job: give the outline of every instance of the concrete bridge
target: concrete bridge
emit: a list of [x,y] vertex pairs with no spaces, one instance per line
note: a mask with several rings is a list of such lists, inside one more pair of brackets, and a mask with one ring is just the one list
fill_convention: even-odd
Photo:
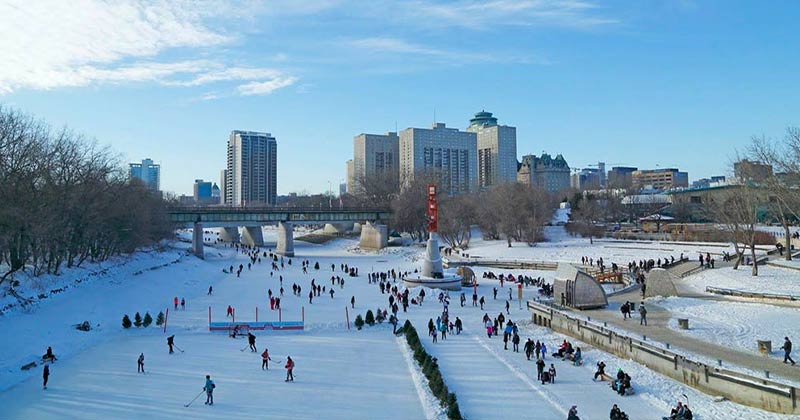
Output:
[[278,225],[278,240],[276,252],[282,255],[294,256],[293,235],[293,224],[358,224],[361,228],[361,244],[362,248],[380,249],[386,246],[388,239],[388,230],[386,224],[392,214],[390,209],[361,207],[353,208],[333,208],[329,209],[294,207],[238,207],[210,206],[206,207],[172,207],[167,210],[171,222],[179,226],[193,229],[193,251],[197,257],[203,258],[203,228],[208,227],[224,228],[220,236],[223,241],[240,242],[238,227],[243,227],[241,242],[251,246],[264,246],[261,227],[267,225]]

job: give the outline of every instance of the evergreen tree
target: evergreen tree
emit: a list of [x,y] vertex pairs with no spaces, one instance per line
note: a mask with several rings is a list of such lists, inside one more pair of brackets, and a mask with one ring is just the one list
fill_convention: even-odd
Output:
[[122,323],[123,328],[130,328],[132,325],[131,321],[127,314],[123,316]]
[[156,326],[160,326],[164,324],[165,318],[164,314],[163,312],[159,312],[156,319]]
[[152,324],[153,320],[149,312],[146,312],[145,316],[144,316],[142,324],[144,327],[148,327]]
[[139,327],[141,327],[142,323],[142,319],[141,315],[137,312],[136,311],[133,324],[138,328]]
[[369,309],[366,313],[365,320],[364,320],[368,325],[372,326],[375,324],[375,320],[373,312],[370,310]]
[[364,321],[360,314],[358,314],[354,322],[354,323],[358,330],[361,330],[364,324]]

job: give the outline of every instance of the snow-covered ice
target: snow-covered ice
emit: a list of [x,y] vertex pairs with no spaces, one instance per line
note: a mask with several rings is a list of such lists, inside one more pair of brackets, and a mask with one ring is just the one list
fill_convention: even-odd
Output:
[[[345,311],[351,296],[356,296],[356,308],[349,310],[350,321],[367,310],[387,306],[387,296],[366,281],[366,273],[391,269],[410,271],[419,266],[420,247],[386,249],[376,253],[361,252],[353,239],[337,239],[321,246],[297,242],[293,264],[271,274],[267,261],[247,270],[247,258],[225,247],[206,247],[206,261],[190,257],[151,271],[146,266],[158,266],[185,251],[186,244],[178,244],[169,257],[141,254],[130,264],[117,264],[100,277],[44,300],[26,310],[16,308],[0,318],[0,353],[0,417],[5,419],[52,418],[303,418],[370,419],[375,418],[436,419],[444,417],[425,385],[404,342],[393,336],[389,325],[347,330]],[[624,361],[585,346],[583,367],[548,359],[559,370],[555,385],[537,383],[534,363],[525,360],[524,354],[505,350],[498,337],[487,338],[480,319],[485,312],[493,316],[504,310],[507,294],[505,288],[492,300],[492,290],[499,282],[481,278],[484,271],[520,274],[521,270],[499,270],[476,267],[479,295],[486,297],[487,309],[459,306],[457,294],[451,293],[450,313],[463,319],[465,331],[433,345],[429,337],[421,337],[427,350],[438,358],[445,382],[457,394],[462,412],[469,419],[494,419],[498,418],[563,419],[571,404],[578,405],[582,419],[605,419],[612,404],[617,403],[635,419],[661,418],[682,394],[690,396],[697,419],[745,418],[759,420],[800,418],[773,414],[728,402],[712,403],[712,398],[629,361]],[[653,255],[703,249],[684,245],[626,243],[621,241],[594,243],[567,237],[564,243],[545,243],[532,248],[520,243],[509,249],[504,242],[476,240],[472,253],[486,256],[577,261],[583,254],[620,263]],[[284,276],[283,320],[297,320],[305,310],[306,331],[257,333],[259,350],[268,346],[273,360],[269,373],[260,369],[260,354],[242,350],[247,342],[208,332],[208,306],[212,307],[214,321],[223,320],[227,304],[236,308],[238,319],[254,318],[258,306],[260,320],[277,320],[277,313],[268,310],[267,289],[279,294],[279,276]],[[169,305],[170,311],[167,332],[185,352],[167,355],[165,335],[157,328],[122,330],[121,315],[149,311],[154,316]],[[620,398],[603,383],[591,381],[595,361],[604,360],[610,371],[618,366],[631,373],[637,394]],[[529,323],[529,312],[515,300],[507,317],[520,322],[521,339],[545,340],[551,352],[564,337]],[[339,263],[359,267],[359,278],[345,277],[345,287],[336,286],[334,299],[325,293],[308,304],[307,293],[311,279],[330,288],[330,275],[341,275]],[[410,319],[420,332],[442,310],[430,289],[424,304],[399,313],[400,320]],[[41,367],[21,372],[18,367],[43,353],[50,344],[61,359],[53,365],[48,391],[41,391]],[[214,407],[205,407],[200,400],[187,409],[182,406],[201,391],[204,374],[210,374],[217,384]],[[290,354],[297,364],[295,383],[285,383],[281,362]],[[85,319],[100,325],[96,331],[80,332],[70,326]],[[301,273],[300,260],[318,261],[322,269]],[[187,298],[187,310],[174,311],[170,303],[174,296]],[[241,278],[221,272],[223,267],[245,264]],[[145,353],[147,375],[136,374],[136,356]],[[552,272],[523,271],[528,275],[552,280]],[[301,298],[291,295],[292,282],[304,287]],[[524,288],[524,300],[537,296],[534,288]],[[638,247],[659,248],[655,250],[634,250]],[[215,293],[205,295],[210,284]]]

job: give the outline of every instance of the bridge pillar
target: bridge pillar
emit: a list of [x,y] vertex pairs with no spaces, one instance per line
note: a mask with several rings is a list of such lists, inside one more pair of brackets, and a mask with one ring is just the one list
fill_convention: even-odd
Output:
[[367,222],[361,227],[360,246],[363,249],[378,250],[384,248],[388,245],[388,229],[386,225],[372,224],[371,222]]
[[224,242],[239,243],[240,239],[238,227],[224,227],[220,232],[220,240]]
[[261,226],[256,226],[254,227],[248,226],[244,227],[242,235],[242,243],[251,246],[259,246],[259,247],[264,245],[263,234]]
[[293,224],[290,222],[278,222],[278,236],[276,250],[277,253],[288,257],[294,257],[293,228]]
[[199,222],[195,222],[193,226],[192,245],[192,251],[194,255],[201,259],[204,259],[204,236],[203,225]]

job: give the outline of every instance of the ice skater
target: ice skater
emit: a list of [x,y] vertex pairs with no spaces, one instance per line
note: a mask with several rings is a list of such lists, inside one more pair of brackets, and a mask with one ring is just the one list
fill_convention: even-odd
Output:
[[47,390],[47,385],[50,374],[49,365],[45,365],[43,371],[43,389]]
[[207,405],[213,405],[213,391],[215,388],[215,383],[211,380],[210,375],[206,375],[206,379],[205,384],[203,390],[205,390],[207,397],[207,399],[205,403]]
[[137,373],[145,373],[144,366],[144,357],[143,353],[141,353],[137,361]]
[[294,361],[290,358],[292,357],[287,356],[287,360],[285,366],[285,368],[287,372],[285,381],[287,382],[292,381],[294,380],[293,375],[293,369],[295,365]]

